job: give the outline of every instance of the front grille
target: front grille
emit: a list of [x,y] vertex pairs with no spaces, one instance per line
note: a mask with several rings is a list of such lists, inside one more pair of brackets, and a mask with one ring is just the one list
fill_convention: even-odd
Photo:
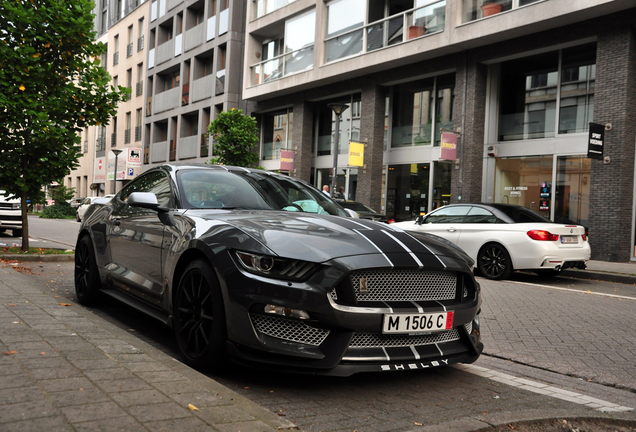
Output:
[[349,346],[351,348],[401,347],[428,345],[459,340],[460,336],[457,327],[447,331],[426,335],[396,335],[377,333],[355,333]]
[[[417,301],[450,300],[456,297],[457,274],[453,272],[410,270],[371,270],[353,272],[350,277],[357,301]],[[337,295],[334,289],[330,295],[337,301]]]
[[259,332],[269,336],[281,339],[304,344],[318,346],[328,337],[330,331],[312,327],[301,321],[268,315],[252,313],[250,316],[255,329]]

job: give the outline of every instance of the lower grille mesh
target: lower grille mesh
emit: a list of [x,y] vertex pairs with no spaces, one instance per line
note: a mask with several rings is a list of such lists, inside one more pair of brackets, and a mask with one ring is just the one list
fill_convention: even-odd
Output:
[[304,344],[318,346],[328,337],[330,331],[312,327],[301,321],[280,317],[261,314],[251,313],[250,316],[255,329],[259,332],[269,336],[281,339]]
[[460,338],[457,328],[451,330],[427,335],[394,335],[378,333],[355,333],[349,346],[351,348],[399,347],[417,346],[454,341]]

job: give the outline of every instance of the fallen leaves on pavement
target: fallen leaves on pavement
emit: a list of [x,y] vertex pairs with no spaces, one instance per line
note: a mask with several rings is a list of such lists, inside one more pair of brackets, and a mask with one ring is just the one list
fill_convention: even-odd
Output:
[[0,354],[5,355],[12,355],[17,354],[17,351],[13,350],[14,351],[3,352]]

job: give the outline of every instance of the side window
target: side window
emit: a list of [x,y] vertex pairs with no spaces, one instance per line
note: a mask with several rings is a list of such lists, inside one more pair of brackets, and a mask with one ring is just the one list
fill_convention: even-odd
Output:
[[466,216],[463,223],[497,223],[497,217],[486,209],[479,207],[472,207]]
[[455,206],[451,207],[445,207],[433,213],[426,217],[425,223],[437,223],[435,224],[444,223],[462,223],[464,219],[471,207],[467,206]]
[[123,201],[127,201],[128,197],[134,192],[150,192],[156,194],[160,206],[169,206],[171,195],[169,180],[167,175],[160,171],[155,171],[139,177],[123,189],[120,193],[119,198]]

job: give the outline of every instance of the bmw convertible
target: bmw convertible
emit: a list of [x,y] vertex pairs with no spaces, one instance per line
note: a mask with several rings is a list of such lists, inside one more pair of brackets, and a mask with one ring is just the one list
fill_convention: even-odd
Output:
[[480,288],[473,275],[474,261],[450,242],[429,234],[409,233],[387,224],[356,218],[307,182],[279,174],[246,168],[208,165],[164,165],[150,169],[124,187],[111,200],[96,201],[85,213],[78,236],[75,259],[75,288],[80,304],[99,306],[106,294],[160,320],[173,330],[185,363],[199,369],[222,369],[229,361],[290,372],[345,376],[360,372],[420,370],[457,363],[473,363],[484,349],[479,336]]

